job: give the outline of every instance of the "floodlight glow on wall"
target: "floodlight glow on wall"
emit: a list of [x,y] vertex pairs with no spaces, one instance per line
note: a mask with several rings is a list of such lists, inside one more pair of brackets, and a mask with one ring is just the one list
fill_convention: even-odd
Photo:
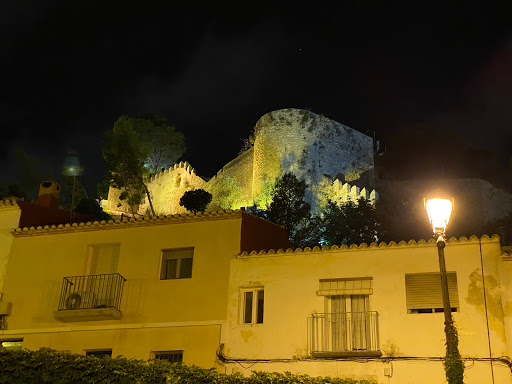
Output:
[[426,208],[430,223],[432,225],[434,234],[443,236],[445,232],[447,226],[453,209],[454,203],[453,198],[449,199],[441,198],[433,198],[431,199],[424,199],[425,208]]

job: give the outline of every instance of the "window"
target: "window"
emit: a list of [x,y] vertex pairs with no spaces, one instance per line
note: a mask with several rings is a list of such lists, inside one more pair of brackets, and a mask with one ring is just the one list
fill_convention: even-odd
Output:
[[112,357],[112,349],[105,349],[103,350],[94,350],[86,351],[86,356],[94,356],[100,358],[108,357]]
[[181,363],[183,360],[183,351],[181,350],[176,350],[172,351],[155,351],[151,353],[151,359],[164,361],[174,363]]
[[376,344],[376,339],[375,335],[376,327],[376,315],[369,310],[369,295],[356,295],[338,295],[328,296],[329,313],[324,314],[324,323],[326,334],[330,339],[331,345],[334,351],[341,351],[370,350],[375,348]]
[[253,289],[243,289],[241,293],[242,293],[242,313],[241,317],[244,324],[263,324],[264,306],[264,288],[255,288]]
[[161,280],[191,278],[192,272],[192,265],[194,248],[185,248],[181,249],[162,250],[162,257],[160,277]]
[[16,350],[22,350],[23,343],[23,339],[9,339],[7,340],[0,340],[0,351],[9,350],[13,351]]
[[121,243],[108,243],[106,244],[97,244],[89,245],[88,256],[86,260],[85,271],[86,276],[87,275],[112,274],[117,272]]
[[[441,287],[441,280],[440,273],[416,273],[414,274],[405,274],[407,313],[435,313],[444,311]],[[449,295],[452,312],[457,312],[459,309],[459,302],[457,286],[457,279],[455,271],[447,273]]]

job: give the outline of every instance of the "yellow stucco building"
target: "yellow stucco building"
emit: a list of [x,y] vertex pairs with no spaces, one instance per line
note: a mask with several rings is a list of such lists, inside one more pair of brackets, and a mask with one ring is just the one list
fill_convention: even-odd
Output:
[[3,287],[2,302],[11,307],[3,316],[5,330],[0,330],[0,341],[10,347],[20,346],[30,349],[45,347],[77,353],[133,357],[140,359],[158,358],[210,367],[215,365],[217,351],[225,336],[227,299],[230,260],[245,250],[279,247],[288,247],[289,243],[284,229],[241,211],[228,211],[216,213],[149,218],[134,220],[100,222],[18,229],[11,233],[12,241]]
[[[214,368],[227,373],[260,370],[372,379],[382,383],[441,383],[445,381],[442,360],[445,352],[439,268],[435,243],[422,241],[291,250],[284,229],[242,211],[229,211],[198,214],[22,228],[8,231],[7,226],[15,226],[19,211],[13,201],[0,205],[0,254],[5,271],[1,289],[0,312],[1,319],[0,342],[4,347],[36,349],[46,347],[78,353],[132,357],[140,359],[157,358]],[[511,383],[512,327],[512,255],[502,251],[498,237],[449,239],[445,251],[453,316],[459,333],[459,349],[465,364],[465,384]]]

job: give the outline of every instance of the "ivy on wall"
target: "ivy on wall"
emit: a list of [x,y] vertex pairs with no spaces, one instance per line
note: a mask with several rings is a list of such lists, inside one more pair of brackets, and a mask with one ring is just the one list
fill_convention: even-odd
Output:
[[206,187],[207,191],[213,196],[212,200],[207,210],[230,209],[236,209],[246,205],[245,197],[241,186],[235,178],[228,176],[221,176],[216,183],[210,184]]
[[149,383],[154,384],[166,383],[179,384],[287,384],[291,383],[310,384],[378,384],[372,380],[359,380],[323,377],[312,377],[305,375],[295,375],[288,373],[252,372],[251,376],[245,377],[240,374],[229,375],[218,372],[214,369],[206,369],[195,366],[189,366],[178,363],[167,363],[159,361],[149,362],[121,357],[111,358],[100,358],[56,351],[44,348],[36,351],[0,351],[0,383],[20,384],[33,383],[41,383],[64,384],[72,383],[137,384]]

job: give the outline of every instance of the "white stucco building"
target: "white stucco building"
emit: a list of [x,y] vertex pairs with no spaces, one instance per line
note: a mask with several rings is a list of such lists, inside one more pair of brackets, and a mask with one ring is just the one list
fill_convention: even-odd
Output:
[[[398,244],[379,244],[334,248],[243,253],[231,262],[226,341],[223,351],[226,370],[246,372],[251,370],[284,371],[314,375],[375,379],[380,383],[443,383],[445,378],[442,360],[445,353],[444,319],[437,251],[434,241],[411,241]],[[512,383],[511,376],[512,331],[510,324],[512,313],[511,280],[512,256],[501,253],[499,237],[450,239],[445,249],[451,305],[459,336],[459,349],[465,364],[465,383],[492,383],[492,374],[496,383]]]

